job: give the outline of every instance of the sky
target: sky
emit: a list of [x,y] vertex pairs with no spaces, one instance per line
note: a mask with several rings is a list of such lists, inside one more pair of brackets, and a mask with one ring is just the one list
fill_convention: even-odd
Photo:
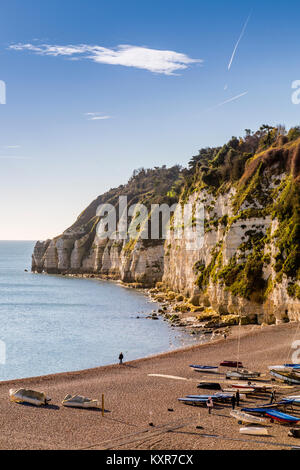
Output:
[[243,135],[246,128],[254,130],[266,123],[273,125],[281,123],[289,127],[300,124],[300,106],[292,103],[292,83],[300,78],[300,37],[299,22],[300,4],[296,1],[263,1],[140,0],[0,0],[0,194],[2,202],[0,212],[0,240],[33,240],[50,238],[59,234],[72,224],[84,208],[100,194],[127,181],[135,168],[179,164],[184,165],[201,147],[222,145],[233,136]]

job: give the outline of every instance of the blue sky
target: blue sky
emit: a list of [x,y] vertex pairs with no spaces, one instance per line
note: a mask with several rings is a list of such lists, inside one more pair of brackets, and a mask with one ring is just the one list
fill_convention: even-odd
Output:
[[[44,239],[61,233],[95,197],[110,188],[125,182],[135,168],[162,165],[184,164],[203,146],[221,145],[233,135],[242,135],[245,128],[257,129],[262,123],[276,124],[283,123],[289,127],[300,123],[300,107],[291,103],[292,81],[300,79],[299,22],[300,4],[295,1],[260,1],[142,0],[9,0],[2,0],[0,20],[0,79],[7,85],[7,103],[0,106],[1,227],[0,239]],[[246,21],[251,12],[249,21],[235,53],[230,70],[228,64]],[[236,100],[219,105],[238,96]]]

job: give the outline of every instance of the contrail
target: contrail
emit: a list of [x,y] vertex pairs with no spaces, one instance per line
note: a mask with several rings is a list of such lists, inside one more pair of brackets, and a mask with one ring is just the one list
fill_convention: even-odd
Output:
[[236,44],[232,55],[228,66],[228,70],[230,70],[235,56],[239,45],[241,40],[243,37],[250,19],[252,14],[253,13],[250,13],[243,28],[239,38]]
[[208,109],[211,110],[212,110],[220,107],[226,104],[236,100],[248,94],[248,91],[247,91],[243,93],[238,95],[223,102],[222,102],[215,106],[211,108]]

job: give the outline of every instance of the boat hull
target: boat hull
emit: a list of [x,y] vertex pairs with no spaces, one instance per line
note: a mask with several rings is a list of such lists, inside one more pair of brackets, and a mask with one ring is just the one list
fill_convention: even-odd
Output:
[[267,428],[248,426],[250,427],[246,427],[240,428],[240,433],[244,435],[248,435],[263,436],[267,436],[269,435],[269,431]]

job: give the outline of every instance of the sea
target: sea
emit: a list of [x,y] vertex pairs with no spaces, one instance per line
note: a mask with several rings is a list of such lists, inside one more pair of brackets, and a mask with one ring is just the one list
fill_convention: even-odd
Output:
[[31,256],[35,242],[27,241],[0,241],[0,381],[38,376],[69,371],[74,371],[116,363],[121,351],[127,361],[149,356],[194,344],[199,338],[191,336],[186,330],[173,327],[161,317],[157,322],[146,317],[160,307],[151,301],[143,292],[125,288],[114,282],[31,273]]

